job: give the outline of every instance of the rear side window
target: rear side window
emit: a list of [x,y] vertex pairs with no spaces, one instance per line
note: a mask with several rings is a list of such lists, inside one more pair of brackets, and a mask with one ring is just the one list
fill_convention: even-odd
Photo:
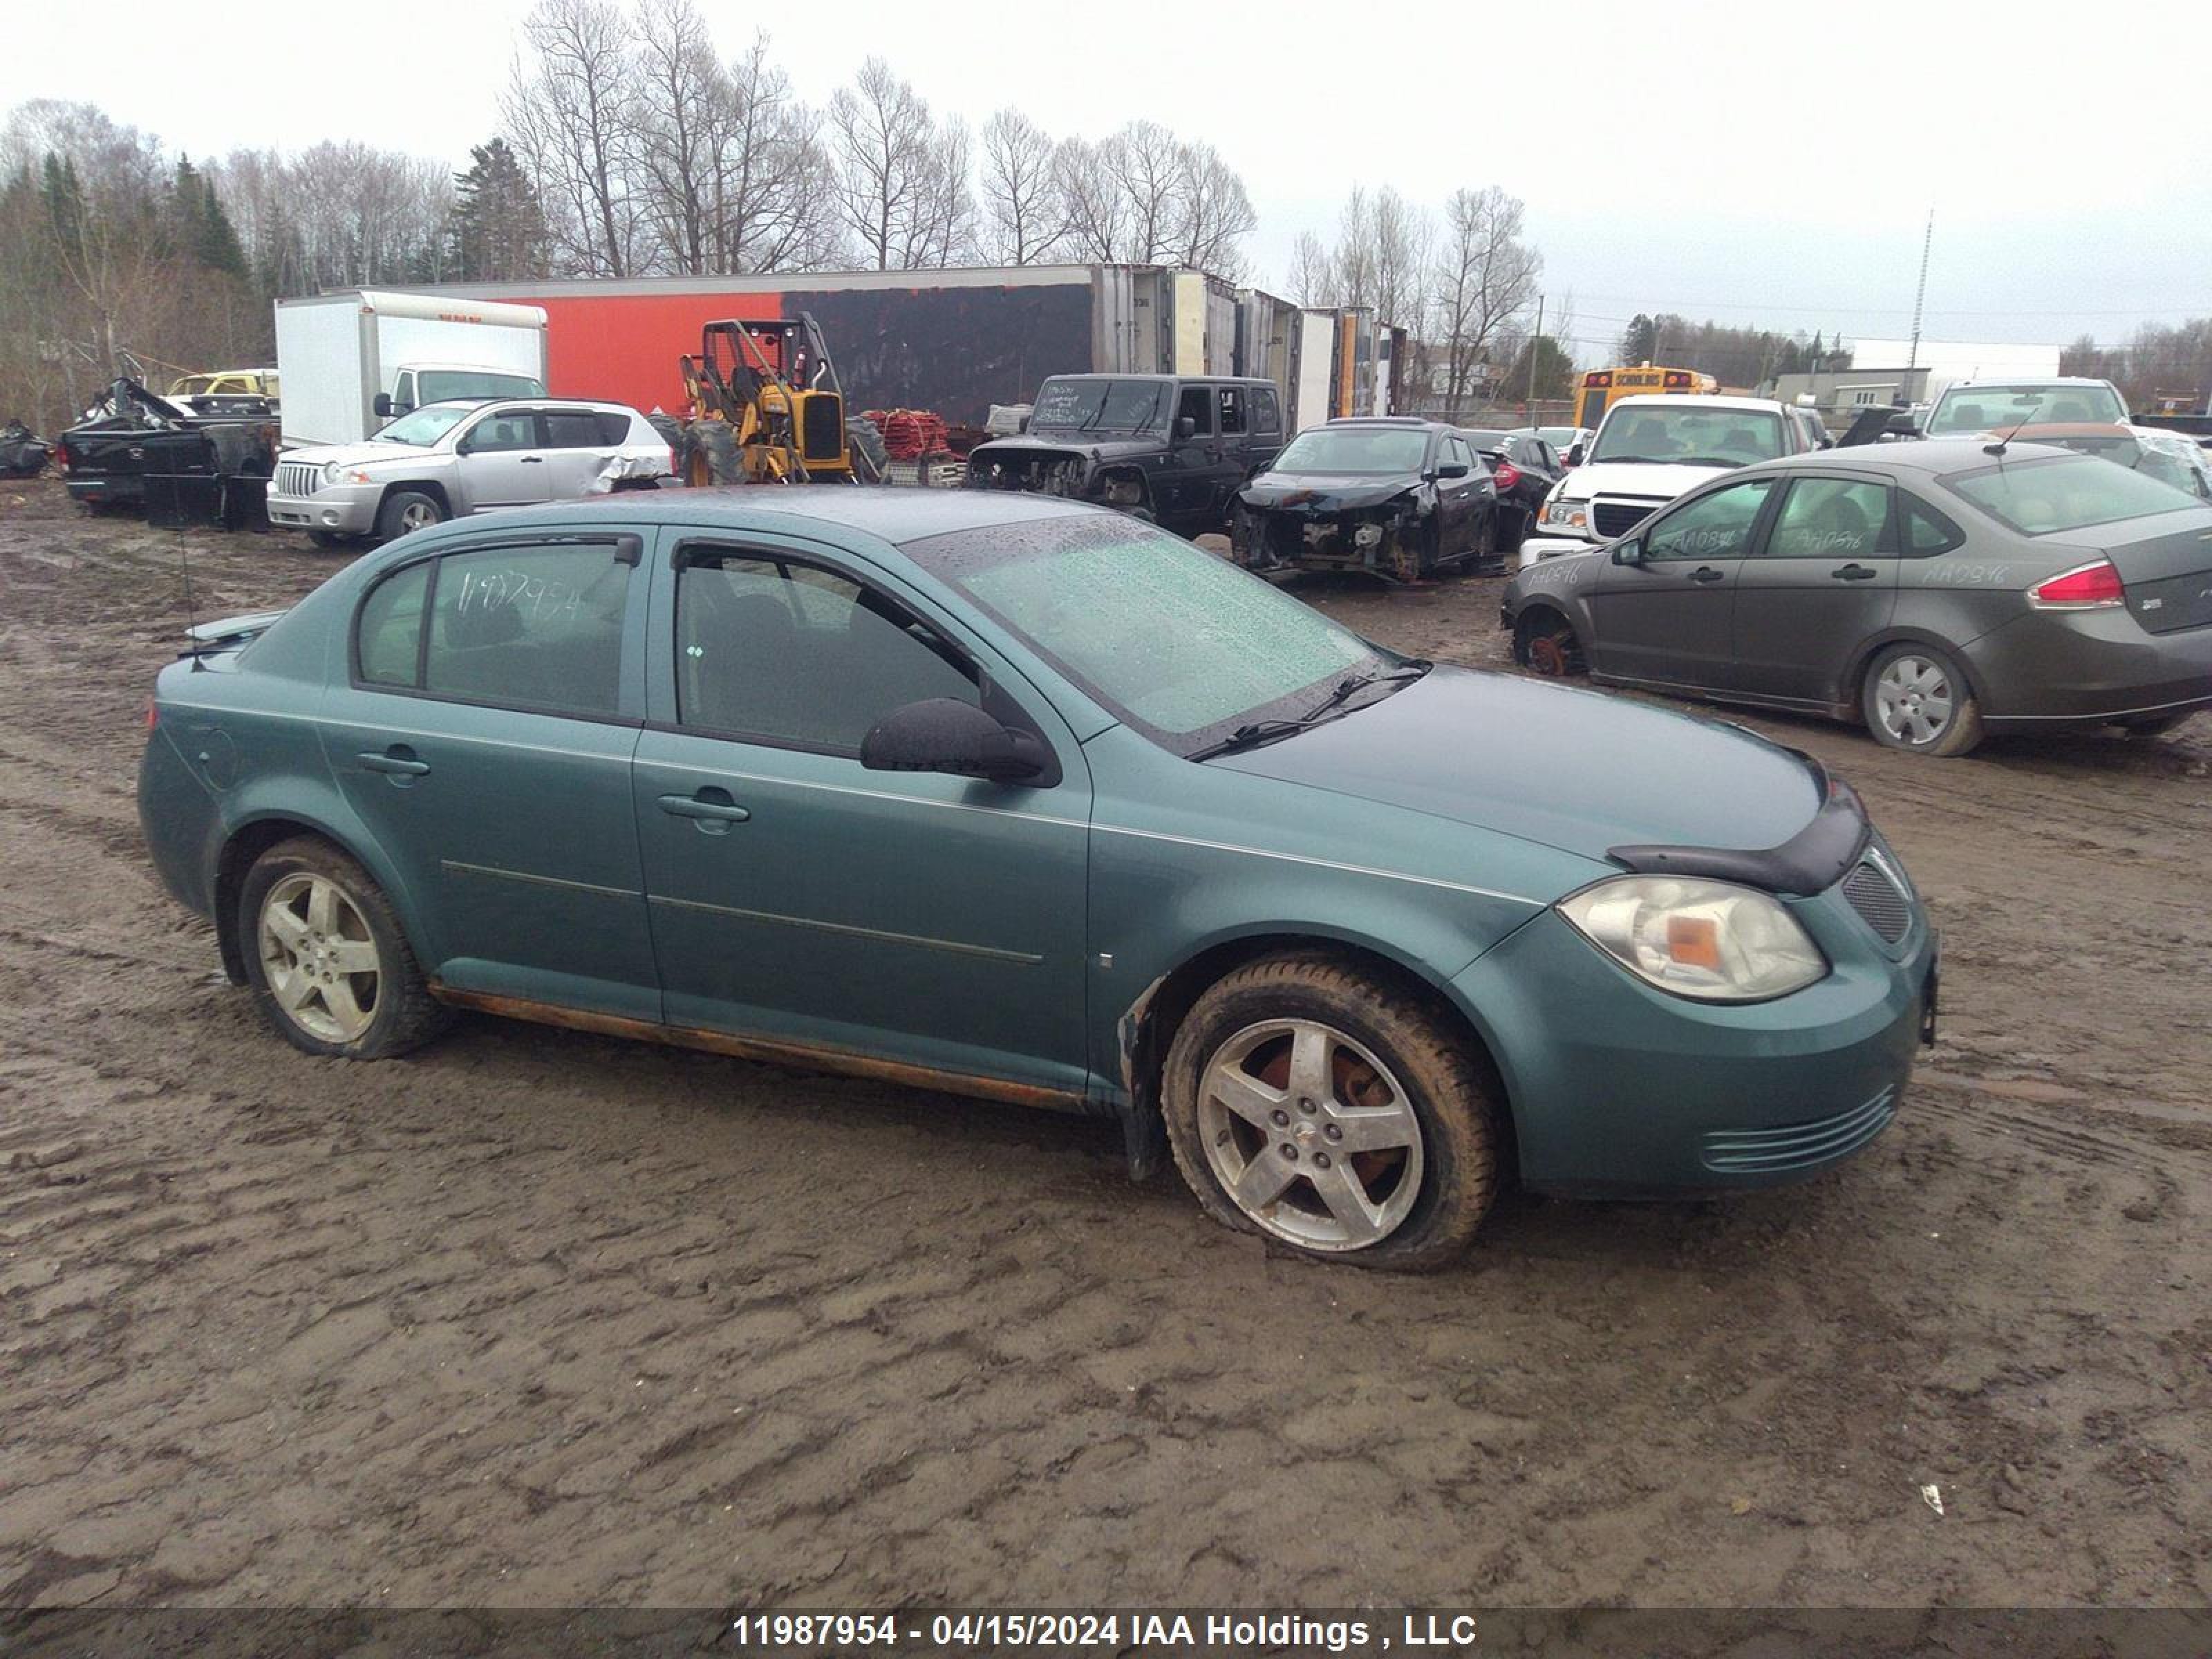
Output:
[[1262,434],[1278,434],[1280,430],[1278,393],[1273,386],[1254,388],[1253,400],[1254,416],[1253,424],[1255,432]]
[[546,425],[548,447],[556,448],[575,448],[595,447],[608,441],[602,437],[601,417],[596,411],[549,411],[544,416]]
[[1893,556],[1896,548],[1889,530],[1888,487],[1880,483],[1802,477],[1792,482],[1766,544],[1768,557],[1843,558]]
[[2084,458],[2014,462],[1943,479],[1945,486],[2016,532],[2034,537],[2157,515],[2200,505],[2195,499],[2171,485],[2101,459]]
[[608,715],[618,712],[621,640],[631,567],[617,559],[613,545],[600,543],[545,547],[516,546],[457,553],[407,568],[374,588],[356,617],[356,657],[362,683],[475,702],[581,715]]
[[1947,516],[1909,494],[1899,496],[1906,553],[1911,556],[1932,556],[1950,551],[1964,544],[1966,536],[1957,525]]
[[1246,395],[1243,388],[1233,386],[1218,387],[1218,431],[1224,434],[1242,434],[1246,430]]

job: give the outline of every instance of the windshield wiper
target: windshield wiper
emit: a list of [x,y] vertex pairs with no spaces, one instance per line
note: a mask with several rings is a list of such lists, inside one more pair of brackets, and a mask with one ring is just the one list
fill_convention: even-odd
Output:
[[1630,464],[1664,464],[1665,458],[1657,458],[1638,455],[1595,455],[1590,458],[1590,464],[1607,463]]
[[1318,705],[1297,715],[1249,723],[1236,729],[1227,737],[1187,755],[1188,761],[1199,762],[1259,746],[1302,732],[1336,714],[1350,698],[1376,684],[1417,679],[1434,667],[1427,659],[1407,659],[1393,668],[1346,676]]

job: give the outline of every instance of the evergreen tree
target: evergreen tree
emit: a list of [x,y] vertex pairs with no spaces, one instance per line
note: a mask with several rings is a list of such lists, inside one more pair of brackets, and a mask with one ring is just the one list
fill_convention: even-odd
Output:
[[452,215],[451,234],[458,276],[467,281],[507,281],[529,279],[543,274],[549,236],[545,216],[535,186],[504,139],[495,137],[487,144],[471,148],[471,167],[454,176],[458,196]]

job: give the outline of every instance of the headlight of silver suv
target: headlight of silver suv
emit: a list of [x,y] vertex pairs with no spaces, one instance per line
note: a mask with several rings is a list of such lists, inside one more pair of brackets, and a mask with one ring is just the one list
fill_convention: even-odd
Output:
[[1830,970],[1826,957],[1786,908],[1767,893],[1719,881],[1631,875],[1601,882],[1559,902],[1559,912],[1585,937],[1638,976],[1663,990],[1697,1000],[1747,1003],[1782,996],[1816,982]]

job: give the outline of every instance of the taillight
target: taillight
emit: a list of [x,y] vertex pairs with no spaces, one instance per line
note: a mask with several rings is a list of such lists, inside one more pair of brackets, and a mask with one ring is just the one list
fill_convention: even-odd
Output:
[[2125,589],[2118,573],[2108,560],[2100,559],[2060,574],[2028,589],[2027,599],[2032,606],[2045,609],[2089,609],[2122,606],[2125,601]]
[[156,702],[150,696],[147,701],[144,714],[144,727],[149,732],[155,731],[158,725],[158,710]]
[[1500,490],[1510,490],[1517,485],[1522,477],[1520,471],[1510,462],[1501,460],[1496,464],[1493,469],[1493,477],[1497,488]]
[[67,472],[71,467],[71,457],[65,441],[57,441],[53,453],[58,471]]

